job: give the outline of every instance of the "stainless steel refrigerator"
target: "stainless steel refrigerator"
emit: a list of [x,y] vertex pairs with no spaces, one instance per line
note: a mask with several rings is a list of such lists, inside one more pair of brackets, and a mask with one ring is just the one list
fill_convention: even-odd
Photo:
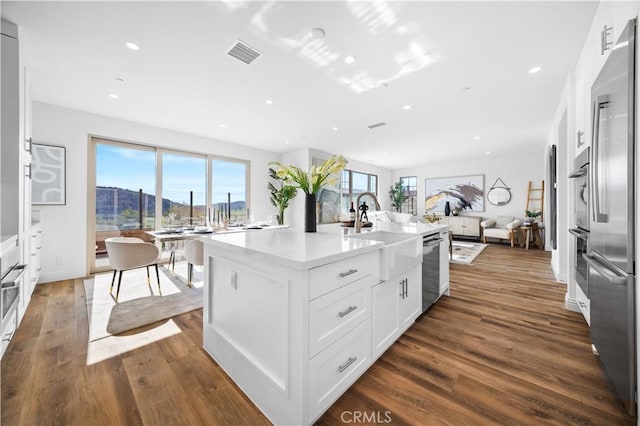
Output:
[[634,209],[635,187],[634,177],[635,103],[635,51],[636,23],[633,19],[626,26],[591,89],[592,115],[591,176],[591,215],[589,249],[585,258],[589,266],[589,287],[592,342],[599,353],[601,362],[610,381],[630,413],[635,415],[636,368],[634,239]]

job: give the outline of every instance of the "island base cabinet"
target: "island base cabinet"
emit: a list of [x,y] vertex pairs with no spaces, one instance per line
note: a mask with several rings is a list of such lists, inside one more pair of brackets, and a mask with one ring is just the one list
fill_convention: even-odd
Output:
[[415,322],[416,318],[420,315],[422,306],[422,284],[421,265],[395,278],[396,282],[400,285],[402,292],[399,299],[400,308],[399,311],[400,315],[399,334],[397,337],[403,333]]
[[205,303],[203,331],[203,346],[218,364],[274,424],[305,424],[304,393],[302,379],[305,362],[297,354],[302,346],[303,324],[303,304],[290,303],[291,300],[304,300],[302,286],[291,285],[291,281],[300,283],[302,274],[272,265],[255,262],[248,266],[232,261],[211,256],[210,249],[205,247]]
[[375,285],[372,289],[372,353],[373,359],[376,359],[390,347],[395,341],[399,333],[399,320],[400,316],[399,312],[400,306],[397,300],[399,299],[401,291],[399,284],[394,280],[388,280]]
[[371,364],[371,323],[369,318],[348,334],[337,341],[311,360],[309,366],[309,382],[311,386],[310,392],[309,409],[310,418],[314,421],[342,395],[368,368]]
[[421,312],[422,296],[422,287],[421,264],[412,269],[389,280],[381,282],[372,288],[372,355],[375,360],[390,347],[404,331],[412,325]]

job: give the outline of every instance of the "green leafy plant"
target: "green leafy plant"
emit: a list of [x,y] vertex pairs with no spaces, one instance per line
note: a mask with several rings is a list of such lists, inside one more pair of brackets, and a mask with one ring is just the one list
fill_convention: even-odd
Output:
[[397,212],[401,212],[401,206],[408,198],[402,187],[401,182],[396,182],[392,187],[391,185],[389,192],[389,196],[391,201],[391,205],[395,208]]
[[270,166],[269,173],[270,178],[276,181],[276,186],[271,182],[268,183],[268,188],[270,192],[270,200],[273,206],[275,206],[278,210],[277,220],[279,225],[284,225],[284,211],[289,206],[289,202],[297,195],[297,187],[287,184],[285,179],[278,177],[276,170]]
[[312,166],[309,172],[304,171],[298,167],[290,165],[285,166],[279,162],[272,162],[268,164],[274,168],[275,172],[279,179],[283,180],[287,183],[295,183],[297,188],[299,188],[307,194],[317,194],[323,185],[334,185],[338,182],[340,177],[339,172],[346,167],[347,161],[342,155],[335,155],[324,161],[321,166]]
[[539,210],[527,210],[525,211],[526,217],[532,218],[535,218],[541,215],[542,212]]

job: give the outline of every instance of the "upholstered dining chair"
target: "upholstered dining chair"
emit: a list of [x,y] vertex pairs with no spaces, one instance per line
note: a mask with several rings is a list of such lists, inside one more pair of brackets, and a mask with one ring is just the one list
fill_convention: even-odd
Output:
[[147,271],[147,282],[150,287],[150,279],[149,266],[154,265],[157,277],[158,291],[161,292],[158,267],[158,263],[161,254],[159,249],[153,244],[134,237],[113,237],[105,240],[106,248],[110,264],[114,270],[110,291],[111,295],[117,272],[119,273],[117,290],[115,300],[117,303],[122,277],[122,272],[128,270],[146,267]]
[[192,287],[193,267],[196,266],[203,266],[204,262],[203,247],[203,242],[199,240],[190,240],[186,242],[184,250],[184,254],[188,265],[188,269],[187,273],[188,277],[188,287]]

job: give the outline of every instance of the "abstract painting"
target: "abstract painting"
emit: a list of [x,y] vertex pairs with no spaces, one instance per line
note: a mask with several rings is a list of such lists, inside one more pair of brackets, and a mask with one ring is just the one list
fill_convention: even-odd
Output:
[[467,211],[480,212],[484,211],[484,175],[473,175],[469,176],[444,177],[440,178],[425,178],[425,210],[427,213],[434,212],[443,212],[447,201],[450,203],[451,210],[457,207],[462,211]]
[[65,167],[66,160],[64,147],[44,145],[34,143],[32,147],[32,161],[31,166],[32,188],[32,203],[40,205],[64,205],[66,202],[66,176]]

